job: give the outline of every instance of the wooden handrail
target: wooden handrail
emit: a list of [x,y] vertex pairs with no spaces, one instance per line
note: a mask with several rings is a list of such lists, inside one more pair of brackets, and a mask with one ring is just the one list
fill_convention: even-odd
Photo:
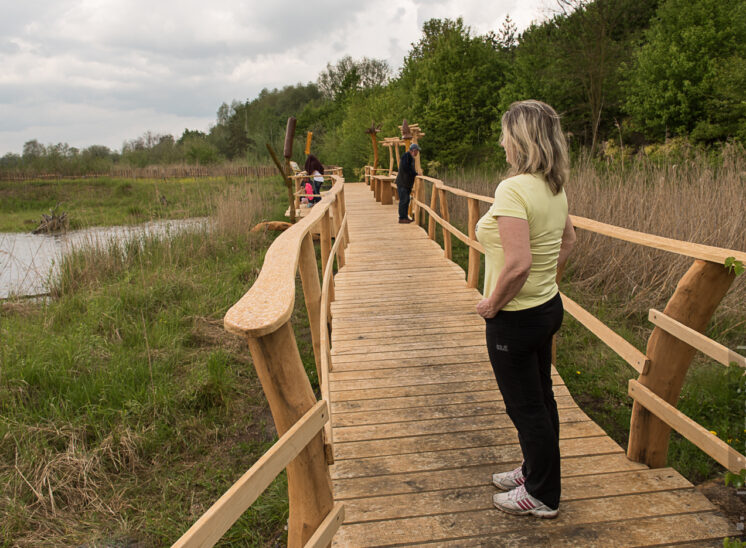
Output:
[[318,223],[343,189],[344,179],[335,176],[335,183],[330,191],[313,207],[308,215],[279,236],[273,243],[267,252],[262,269],[256,281],[246,294],[229,309],[224,319],[224,326],[227,331],[243,336],[258,337],[272,332],[288,321],[292,313],[295,300],[295,278],[297,270],[301,243],[306,234]]
[[649,364],[649,360],[644,354],[582,307],[564,294],[560,292],[565,310],[569,313],[630,365],[640,374],[647,374]]
[[[320,338],[320,357],[321,361],[320,376],[321,398],[331,402],[328,374],[331,370],[329,331],[327,327],[330,301],[330,289],[333,278],[333,266],[335,258],[341,245],[347,245],[344,233],[347,228],[347,215],[345,214],[326,263],[321,289],[320,323],[321,327]],[[324,428],[325,438],[325,451],[328,464],[333,464],[333,431],[329,422]]]
[[681,323],[659,311],[654,309],[650,309],[648,318],[653,324],[726,366],[730,366],[733,363],[741,367],[746,368],[746,357],[739,354]]
[[710,456],[733,473],[737,473],[746,467],[746,458],[722,440],[695,421],[691,419],[636,380],[630,379],[628,394],[637,402]]
[[206,511],[172,547],[176,548],[192,548],[213,546],[283,470],[310,442],[330,419],[327,401],[321,400],[310,410],[291,428],[235,483]]

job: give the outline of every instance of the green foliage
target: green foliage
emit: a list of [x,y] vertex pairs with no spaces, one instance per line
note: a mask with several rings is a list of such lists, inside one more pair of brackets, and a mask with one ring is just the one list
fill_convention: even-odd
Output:
[[732,486],[736,489],[742,489],[746,483],[746,469],[742,469],[739,473],[735,474],[729,471],[725,473],[724,482],[726,486]]
[[654,22],[645,36],[646,41],[636,54],[632,63],[626,70],[626,110],[640,129],[655,138],[663,138],[670,134],[679,135],[690,134],[695,141],[712,141],[734,136],[746,140],[746,102],[744,92],[746,85],[746,3],[742,0],[666,0],[658,10]]
[[735,259],[735,257],[727,257],[724,264],[725,268],[732,272],[737,276],[739,276],[744,273],[745,268],[743,262]]

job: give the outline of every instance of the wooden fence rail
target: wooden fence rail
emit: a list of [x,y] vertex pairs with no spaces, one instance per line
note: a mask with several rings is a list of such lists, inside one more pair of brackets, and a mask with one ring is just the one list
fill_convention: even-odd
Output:
[[[577,216],[569,215],[575,227],[616,239],[693,258],[694,263],[679,283],[664,312],[651,310],[649,319],[656,326],[649,338],[646,353],[640,351],[590,313],[563,294],[564,309],[613,350],[640,374],[630,385],[630,396],[634,398],[627,457],[654,468],[665,466],[671,428],[675,429],[734,473],[746,467],[746,458],[675,409],[684,380],[695,350],[699,350],[726,365],[733,363],[746,369],[746,358],[701,334],[736,276],[724,265],[729,258],[746,263],[746,252],[692,243],[640,232]],[[449,260],[452,256],[451,235],[468,246],[467,284],[476,288],[484,248],[476,239],[475,228],[479,215],[479,203],[493,204],[495,198],[472,193],[446,185],[442,180],[421,175],[416,178],[412,196],[416,222],[421,226],[427,213],[427,231],[430,239],[436,240],[436,225],[442,229],[444,253]],[[468,218],[466,234],[449,222],[449,195],[467,200]],[[377,193],[380,184],[393,185],[391,178],[374,175],[371,168],[366,168],[366,180]],[[430,202],[425,204],[425,183],[431,184]],[[440,206],[440,213],[435,212],[437,202]]]
[[[340,267],[344,264],[344,249],[349,241],[344,202],[344,178],[334,174],[332,188],[306,217],[279,236],[268,249],[261,272],[252,287],[227,313],[224,320],[226,330],[244,337],[248,343],[254,365],[268,401],[280,440],[194,524],[175,545],[181,547],[212,546],[283,469],[287,469],[289,502],[288,547],[326,547],[344,519],[344,507],[334,503],[328,464],[331,460],[331,435],[329,411],[328,311],[333,285],[333,264],[335,257]],[[290,322],[295,303],[296,275],[299,271],[312,335],[314,356],[323,397],[317,401],[302,362]],[[322,290],[313,238],[314,232],[320,232],[323,284]]]

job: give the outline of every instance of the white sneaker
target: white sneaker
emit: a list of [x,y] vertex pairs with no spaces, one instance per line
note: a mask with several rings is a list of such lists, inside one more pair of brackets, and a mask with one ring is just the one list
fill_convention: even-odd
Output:
[[519,467],[509,472],[497,473],[492,475],[492,482],[494,486],[505,491],[511,490],[525,483],[525,478],[523,475],[521,465]]
[[518,515],[525,515],[530,514],[539,517],[548,519],[555,518],[558,514],[558,509],[553,510],[529,494],[526,490],[524,484],[506,493],[501,493],[493,495],[493,502],[496,508],[506,513]]

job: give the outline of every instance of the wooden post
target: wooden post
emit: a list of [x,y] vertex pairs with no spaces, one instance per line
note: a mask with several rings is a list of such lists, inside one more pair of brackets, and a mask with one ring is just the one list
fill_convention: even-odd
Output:
[[319,278],[317,262],[311,233],[309,232],[304,238],[301,246],[299,262],[299,268],[307,311],[312,339],[312,343],[318,379],[321,380],[320,327],[320,311],[321,287]]
[[[727,292],[735,276],[722,265],[697,259],[679,282],[664,311],[666,315],[699,332],[703,332],[717,307]],[[676,406],[687,371],[696,349],[656,326],[648,341],[646,355],[651,360],[647,374],[640,375],[638,381],[670,404]],[[630,433],[627,455],[629,459],[646,464],[652,468],[665,467],[669,445],[670,427],[636,402],[634,402],[631,416]]]
[[[446,221],[450,221],[449,216],[447,198],[447,192],[444,188],[439,190],[441,217]],[[444,253],[445,257],[450,260],[452,257],[451,234],[443,227]]]
[[[481,255],[479,251],[470,246],[469,249],[469,256],[467,280],[468,287],[472,288],[476,288],[478,284],[480,269]],[[473,198],[468,198],[468,235],[470,240],[476,240],[476,225],[479,219],[479,203],[477,199]]]
[[388,180],[380,180],[381,189],[380,196],[380,201],[382,205],[389,205],[393,204],[392,190],[391,186],[391,182]]
[[[435,240],[436,228],[436,223],[434,218],[429,214],[428,229],[428,236],[431,240]],[[438,193],[437,186],[433,181],[432,186],[432,190],[430,204],[430,208],[433,212],[436,210]]]
[[[331,236],[332,232],[331,228],[330,207],[323,215],[320,222],[320,239],[322,272],[322,276],[325,274],[329,257],[331,252],[332,244]],[[334,301],[334,294],[333,287],[330,286],[329,293],[330,301]],[[328,316],[329,320],[332,319],[330,313]]]
[[395,145],[396,149],[395,154],[396,163],[397,167],[397,171],[399,171],[400,167],[400,160],[399,149],[400,143],[396,141]]
[[341,226],[343,217],[343,208],[341,203],[340,194],[337,194],[336,198],[333,204],[335,220],[334,225],[335,240],[340,237],[343,241],[338,248],[337,255],[337,259],[339,268],[342,268],[346,262],[344,248],[345,231],[341,230]]
[[393,171],[394,162],[393,145],[392,143],[388,148],[389,152],[389,158],[390,160],[389,164],[388,175],[391,176]]
[[266,146],[279,172],[282,177],[288,193],[290,214],[290,222],[295,224],[296,218],[296,213],[294,205],[295,203],[295,199],[293,191],[293,186],[286,170],[279,161],[274,150],[270,144],[266,142]]
[[[256,371],[268,401],[277,431],[280,436],[287,431],[317,402],[303,366],[291,325],[287,321],[277,331],[259,338],[247,338]],[[333,507],[332,485],[326,461],[322,434],[320,432],[298,455],[287,467],[289,507],[288,534],[288,547],[299,548],[305,545]]]
[[[420,211],[418,206],[414,202],[414,200],[410,200],[409,209],[412,214],[413,219],[415,224],[419,226],[420,222]],[[412,197],[417,200],[420,200],[420,189],[424,182],[417,176],[415,178],[412,194]]]
[[[343,187],[338,194],[338,198],[340,202],[340,214],[341,212],[340,224],[346,213],[346,205],[344,187]],[[345,227],[344,234],[345,238],[344,243],[344,247],[346,248],[350,241],[349,236],[349,220]]]

